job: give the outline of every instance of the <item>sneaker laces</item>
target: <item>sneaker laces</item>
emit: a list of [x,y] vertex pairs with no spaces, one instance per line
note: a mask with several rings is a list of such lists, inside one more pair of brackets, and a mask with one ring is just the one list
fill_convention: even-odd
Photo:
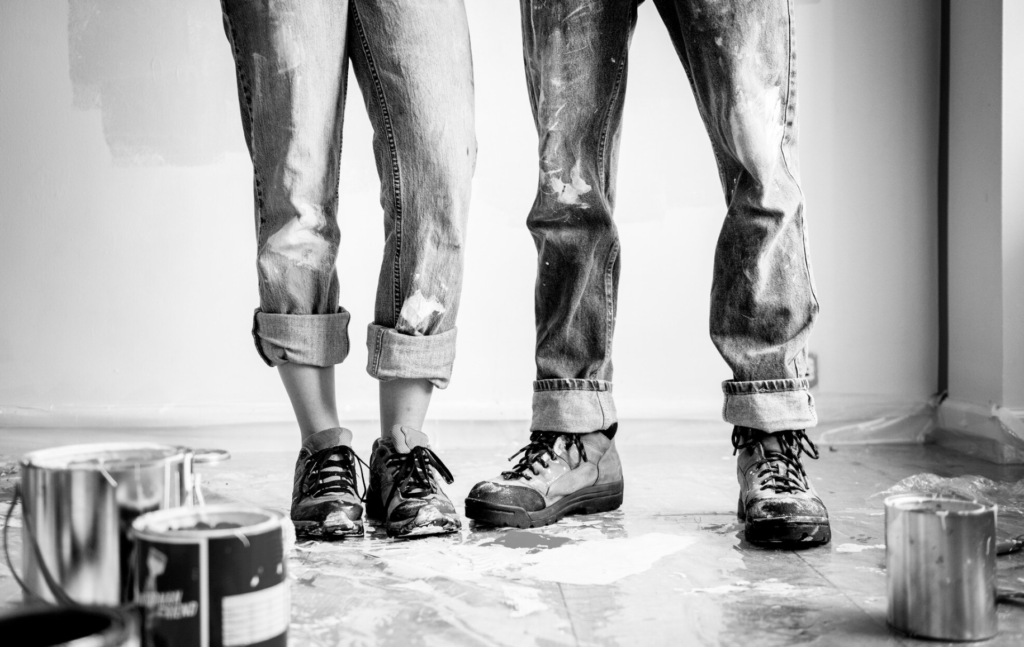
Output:
[[[814,460],[819,458],[817,447],[807,436],[804,430],[789,430],[772,434],[778,439],[781,451],[768,450],[764,447],[763,440],[751,433],[745,433],[737,426],[733,431],[732,440],[734,457],[739,451],[755,446],[760,446],[762,458],[758,459],[750,469],[761,469],[757,473],[757,479],[767,479],[761,483],[777,493],[796,493],[808,491],[807,475],[800,459],[800,454],[805,454]],[[783,464],[786,469],[782,470]]]
[[[340,445],[322,450],[313,454],[307,459],[302,484],[302,493],[314,498],[338,494],[350,493],[364,500],[366,489],[366,482],[363,467],[368,469],[368,465],[348,446]],[[363,494],[359,494],[356,481],[357,464],[363,466],[358,468]]]
[[450,471],[433,451],[427,446],[414,446],[409,453],[404,454],[396,452],[391,454],[386,460],[386,465],[390,468],[397,468],[393,481],[394,485],[384,506],[386,510],[390,508],[390,504],[396,493],[401,492],[403,498],[422,498],[441,491],[431,473],[431,467],[449,484],[453,484],[454,478]]
[[502,472],[501,476],[507,480],[523,478],[530,481],[533,475],[539,474],[535,464],[540,463],[545,469],[551,464],[544,458],[549,455],[553,461],[558,458],[554,450],[554,446],[560,436],[566,437],[566,451],[575,446],[578,450],[581,461],[587,461],[587,454],[581,439],[581,434],[576,434],[561,432],[536,431],[531,434],[530,443],[508,458],[510,462],[522,453],[522,457],[519,461],[511,470]]

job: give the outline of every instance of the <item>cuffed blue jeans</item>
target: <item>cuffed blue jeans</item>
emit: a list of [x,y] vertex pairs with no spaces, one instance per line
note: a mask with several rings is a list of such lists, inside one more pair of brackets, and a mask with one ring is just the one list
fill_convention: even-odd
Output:
[[[715,253],[709,332],[735,379],[723,383],[725,421],[766,431],[809,428],[817,422],[806,374],[806,342],[819,308],[811,276],[798,163],[795,58],[792,7],[786,0],[654,0],[691,85],[715,153],[726,204],[725,217]],[[617,420],[612,393],[612,347],[621,256],[614,218],[616,170],[631,39],[637,16],[637,0],[521,0],[524,56],[530,99],[539,138],[539,185],[527,222],[539,252],[535,298],[537,337],[532,429],[581,433],[607,428]]]
[[468,25],[462,0],[222,0],[225,29],[234,54],[243,127],[254,170],[254,195],[260,306],[254,317],[253,334],[259,354],[271,367],[287,362],[324,367],[342,362],[348,354],[348,313],[339,305],[337,195],[348,69],[351,60],[374,131],[373,147],[380,181],[385,230],[384,252],[376,297],[374,321],[367,330],[368,372],[377,379],[422,378],[442,388],[448,384],[455,355],[456,323],[462,282],[465,232],[476,153],[472,68]]

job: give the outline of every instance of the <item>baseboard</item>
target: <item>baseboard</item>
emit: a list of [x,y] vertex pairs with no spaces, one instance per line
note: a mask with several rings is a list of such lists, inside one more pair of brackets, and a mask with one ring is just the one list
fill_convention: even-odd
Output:
[[947,398],[937,406],[936,427],[929,435],[929,440],[946,447],[999,464],[1024,464],[1024,411],[1005,408],[995,404],[984,405]]

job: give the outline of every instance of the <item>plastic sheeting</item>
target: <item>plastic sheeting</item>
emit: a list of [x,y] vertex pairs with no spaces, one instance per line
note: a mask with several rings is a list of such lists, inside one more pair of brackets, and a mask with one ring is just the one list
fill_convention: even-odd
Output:
[[910,493],[918,493],[979,502],[990,505],[997,504],[1000,515],[1010,513],[1024,515],[1024,479],[1008,483],[996,481],[982,476],[970,475],[955,477],[942,477],[929,473],[921,473],[903,479],[887,490],[870,496],[869,501],[880,504],[887,497],[891,495]]

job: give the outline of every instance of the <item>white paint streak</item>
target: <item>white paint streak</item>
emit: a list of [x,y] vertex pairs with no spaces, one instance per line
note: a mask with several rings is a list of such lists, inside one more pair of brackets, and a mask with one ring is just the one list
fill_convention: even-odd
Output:
[[538,589],[519,586],[502,586],[501,589],[503,593],[505,604],[512,609],[511,617],[516,618],[522,617],[536,612],[545,610],[547,607],[540,599],[540,592]]
[[547,184],[560,203],[588,207],[579,200],[580,196],[589,193],[593,188],[581,176],[581,160],[577,161],[570,173],[570,183],[565,183],[559,175],[562,169],[547,172]]
[[[638,574],[650,569],[653,564],[664,557],[684,549],[697,542],[695,538],[657,533],[653,533],[634,538],[625,538],[572,544],[544,551],[531,557],[533,564],[521,571],[519,575],[540,580],[572,584],[606,585],[628,576]],[[595,568],[594,564],[600,564],[601,568]]]
[[406,322],[414,329],[418,329],[422,325],[435,313],[443,313],[447,310],[438,300],[432,297],[428,298],[423,295],[422,291],[418,289],[415,293],[404,302],[400,314],[400,318]]
[[287,258],[297,266],[317,269],[322,259],[328,257],[330,243],[297,217],[293,218],[268,238],[266,245],[268,249]]
[[714,587],[686,589],[675,589],[676,591],[693,594],[699,593],[704,594],[720,595],[732,593],[750,593],[761,595],[785,597],[806,596],[810,597],[818,595],[822,587],[800,587],[780,581],[776,578],[771,578],[755,583],[744,580],[739,580],[733,583]]
[[836,547],[836,553],[859,553],[868,550],[878,549],[885,550],[885,544],[871,545],[866,545],[845,543]]

